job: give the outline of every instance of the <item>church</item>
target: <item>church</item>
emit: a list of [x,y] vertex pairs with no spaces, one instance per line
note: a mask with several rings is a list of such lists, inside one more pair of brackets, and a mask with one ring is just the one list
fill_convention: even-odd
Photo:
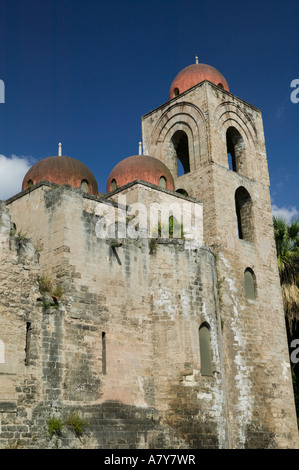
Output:
[[195,62],[178,73],[170,86],[168,100],[142,117],[142,141],[137,155],[128,156],[111,169],[105,194],[99,192],[96,178],[84,163],[64,154],[59,143],[58,155],[40,160],[28,170],[19,193],[0,204],[0,448],[52,449],[277,449],[298,448],[298,433],[286,332],[273,229],[266,150],[261,111],[232,93],[225,78],[216,68],[199,62],[196,55]]

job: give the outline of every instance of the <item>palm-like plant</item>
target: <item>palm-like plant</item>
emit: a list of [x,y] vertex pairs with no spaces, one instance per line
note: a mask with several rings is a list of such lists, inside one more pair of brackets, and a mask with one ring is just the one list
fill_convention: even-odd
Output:
[[296,325],[299,320],[299,244],[299,219],[292,221],[289,225],[284,218],[273,216],[274,231],[280,279],[281,284],[285,315],[288,322],[289,329],[292,332],[294,324]]

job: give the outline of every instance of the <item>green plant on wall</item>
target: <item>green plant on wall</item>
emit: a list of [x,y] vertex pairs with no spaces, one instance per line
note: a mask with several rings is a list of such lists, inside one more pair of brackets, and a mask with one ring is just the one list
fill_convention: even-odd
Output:
[[63,426],[63,422],[61,417],[56,418],[58,417],[51,416],[47,421],[48,431],[51,438],[55,433],[55,435],[60,436],[62,431]]
[[87,421],[82,419],[76,411],[71,411],[65,419],[64,421],[65,425],[66,425],[75,432],[76,436],[79,437],[82,435],[85,428],[88,424],[88,422]]
[[45,276],[41,276],[38,281],[39,283],[39,289],[41,293],[42,294],[46,294],[46,293],[52,296],[52,297],[61,298],[63,294],[63,290],[61,286],[57,284],[54,284],[53,280],[48,278]]
[[168,223],[164,224],[158,223],[157,227],[154,231],[158,238],[160,238],[165,235],[167,235],[166,239],[167,238],[179,238],[183,239],[184,237],[184,232],[183,225],[178,222],[174,216],[170,216],[168,220]]

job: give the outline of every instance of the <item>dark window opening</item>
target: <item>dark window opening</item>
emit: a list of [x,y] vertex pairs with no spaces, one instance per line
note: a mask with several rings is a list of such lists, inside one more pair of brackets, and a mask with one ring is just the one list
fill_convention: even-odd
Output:
[[116,189],[117,189],[117,183],[115,179],[114,178],[111,182],[112,191]]
[[256,296],[256,280],[255,275],[252,269],[247,267],[244,273],[244,279],[246,298],[248,299],[255,300]]
[[180,188],[176,190],[176,192],[181,194],[185,196],[189,196],[188,192],[184,189],[182,188]]
[[190,172],[189,148],[187,134],[183,131],[179,130],[175,132],[172,138],[172,142],[176,152],[178,168],[178,176]]
[[180,89],[176,88],[174,90],[174,97],[178,96],[179,94],[179,90]]
[[106,333],[104,332],[102,332],[102,373],[105,374],[106,374]]
[[27,188],[29,188],[33,186],[33,179],[32,181],[31,179],[27,181]]
[[199,331],[200,354],[201,368],[201,375],[206,376],[213,376],[212,357],[211,353],[210,334],[210,329],[208,323],[204,323],[200,326]]
[[31,339],[31,324],[32,323],[28,322],[26,324],[26,333],[25,350],[25,365],[28,366],[29,364],[30,347]]
[[243,187],[239,187],[235,193],[235,203],[236,213],[237,219],[238,233],[239,238],[245,240],[253,242],[254,240],[253,215],[252,200],[247,190]]
[[218,87],[222,88],[223,90],[224,88],[223,86],[222,83],[218,83]]
[[230,127],[227,129],[226,136],[227,151],[228,159],[229,169],[233,171],[238,172],[242,170],[242,168],[245,164],[245,154],[244,150],[245,148],[243,139],[241,135],[235,127]]

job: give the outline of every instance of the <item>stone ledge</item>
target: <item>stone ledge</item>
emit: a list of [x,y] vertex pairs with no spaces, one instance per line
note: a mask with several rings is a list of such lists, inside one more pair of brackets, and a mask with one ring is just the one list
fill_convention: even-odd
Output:
[[16,402],[3,401],[5,402],[0,402],[0,412],[9,413],[16,413],[17,411],[17,407]]

